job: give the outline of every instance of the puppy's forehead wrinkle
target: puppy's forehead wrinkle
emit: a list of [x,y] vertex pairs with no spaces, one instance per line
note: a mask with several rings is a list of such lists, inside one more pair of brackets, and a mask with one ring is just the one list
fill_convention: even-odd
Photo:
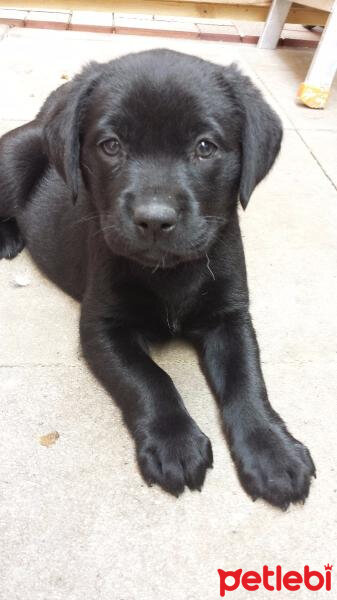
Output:
[[165,145],[164,142],[187,143],[197,136],[208,131],[234,139],[240,121],[239,108],[224,82],[223,69],[218,66],[196,59],[198,63],[198,70],[190,68],[190,63],[181,55],[174,53],[173,57],[168,53],[160,51],[154,55],[141,54],[142,60],[131,61],[120,59],[120,64],[110,65],[110,75],[106,74],[96,88],[92,101],[93,116],[95,120],[112,129],[126,141],[132,143],[143,139],[145,144]]
[[199,115],[203,113],[196,98],[192,98],[188,93],[174,88],[170,90],[164,87],[156,89],[142,82],[139,89],[131,91],[125,94],[121,102],[118,126],[125,130],[131,139],[142,135],[155,137],[168,136],[180,137],[187,134],[192,130],[200,130],[203,126]]

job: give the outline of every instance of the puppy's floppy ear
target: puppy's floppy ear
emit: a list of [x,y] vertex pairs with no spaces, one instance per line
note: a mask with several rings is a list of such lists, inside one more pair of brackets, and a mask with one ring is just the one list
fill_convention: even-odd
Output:
[[280,149],[283,134],[281,122],[277,115],[264,99],[261,93],[255,86],[248,77],[242,75],[235,65],[231,65],[228,69],[234,95],[243,112],[242,143],[242,155],[241,176],[239,192],[240,205],[245,209],[252,193],[257,185],[267,174],[274,162]]
[[80,176],[80,139],[81,125],[89,97],[101,74],[101,66],[97,63],[91,63],[85,69],[70,82],[61,86],[49,96],[37,117],[44,123],[43,130],[43,140],[46,153],[50,161],[56,168],[68,186],[74,202],[77,200]]

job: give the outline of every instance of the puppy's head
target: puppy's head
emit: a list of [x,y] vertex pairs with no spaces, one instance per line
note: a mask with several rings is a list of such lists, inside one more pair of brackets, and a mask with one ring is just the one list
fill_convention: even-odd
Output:
[[255,187],[269,171],[279,151],[282,133],[279,119],[250,81],[233,66],[225,68],[194,57],[166,50],[157,50],[127,56],[103,65],[91,64],[62,91],[52,96],[44,115],[46,148],[50,159],[65,180],[75,199],[82,179],[99,216],[101,228],[106,242],[113,252],[150,266],[172,266],[180,262],[196,259],[205,254],[235,210],[238,198],[245,209]]

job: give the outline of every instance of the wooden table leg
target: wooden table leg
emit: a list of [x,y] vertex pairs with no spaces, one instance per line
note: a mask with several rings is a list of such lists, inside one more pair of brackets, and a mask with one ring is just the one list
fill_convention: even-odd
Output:
[[328,98],[330,88],[335,74],[337,70],[337,1],[335,1],[318,46],[316,50],[306,77],[305,81],[300,85],[297,96],[300,101],[311,108],[324,108]]
[[258,47],[262,49],[274,49],[277,45],[290,8],[292,3],[291,0],[273,0],[263,31],[258,43]]

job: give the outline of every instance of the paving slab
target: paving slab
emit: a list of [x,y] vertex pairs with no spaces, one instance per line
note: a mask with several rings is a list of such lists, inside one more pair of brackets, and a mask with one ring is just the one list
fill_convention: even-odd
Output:
[[0,309],[1,334],[0,339],[0,364],[8,365],[45,364],[77,364],[80,359],[78,332],[79,305],[43,277],[32,263],[25,250],[21,255],[12,261],[1,261],[0,272],[0,283],[3,293],[1,298]]
[[129,52],[161,47],[165,47],[192,54],[227,65],[234,62],[259,85],[265,97],[278,112],[286,129],[294,127],[277,98],[268,90],[254,68],[254,61],[246,59],[252,54],[244,51],[242,44],[233,44],[205,41],[201,45],[200,41],[180,39],[175,40],[152,37],[144,37],[121,35],[114,37],[110,35],[71,31],[66,32],[41,30],[12,28],[5,39],[0,54],[0,68],[8,84],[3,92],[0,118],[4,120],[22,119],[27,120],[33,119],[41,104],[51,90],[64,83],[64,76],[71,77],[85,64],[91,60],[106,61]]
[[252,295],[252,309],[262,348],[268,343],[268,360],[315,360],[323,356],[336,357],[335,323],[337,244],[336,232],[337,210],[337,192],[295,130],[286,131],[280,156],[268,177],[255,191],[245,212],[241,217],[241,225],[245,243],[249,278]]
[[[61,367],[0,368],[4,402],[2,411],[3,427],[1,450],[2,593],[9,600],[25,597],[80,600],[84,598],[130,600],[160,597],[163,586],[177,600],[218,597],[218,568],[260,569],[263,564],[282,564],[284,569],[299,568],[310,560],[319,568],[334,558],[337,499],[335,476],[335,369],[331,363],[317,362],[314,370],[310,362],[299,368],[297,364],[286,364],[265,368],[275,406],[292,425],[293,433],[309,444],[318,467],[318,476],[305,507],[293,507],[283,514],[261,503],[252,503],[241,490],[223,440],[212,402],[190,351],[183,350],[184,360],[180,361],[175,347],[165,349],[165,359],[160,363],[170,368],[192,414],[212,439],[216,466],[208,476],[202,494],[186,492],[178,501],[155,488],[147,488],[139,476],[134,459],[133,445],[122,423],[117,409],[85,369]],[[41,445],[39,436],[57,430],[60,438],[49,449]],[[312,535],[313,524],[324,532],[324,543],[320,535]],[[303,418],[301,406],[311,406]],[[324,445],[321,438],[324,419]],[[309,591],[300,597],[311,598]]]

